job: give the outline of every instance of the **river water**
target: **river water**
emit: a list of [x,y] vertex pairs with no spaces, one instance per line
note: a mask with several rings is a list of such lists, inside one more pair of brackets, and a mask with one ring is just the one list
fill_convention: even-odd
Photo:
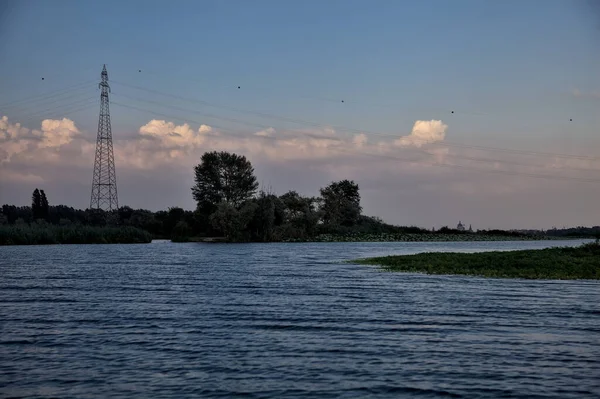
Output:
[[554,242],[249,244],[243,245],[154,243],[146,245],[101,245],[0,247],[0,397],[55,398],[361,398],[436,397],[495,398],[600,398],[600,281],[536,281],[424,275],[383,272],[376,268],[340,262],[360,257],[428,251],[468,251],[521,249],[578,243]]

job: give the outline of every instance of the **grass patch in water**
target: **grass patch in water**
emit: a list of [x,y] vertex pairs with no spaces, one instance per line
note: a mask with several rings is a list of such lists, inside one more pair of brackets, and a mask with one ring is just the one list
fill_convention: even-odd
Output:
[[600,246],[596,242],[576,247],[565,247],[536,250],[521,250],[517,251],[470,253],[425,253],[413,255],[407,255],[380,257],[356,260],[352,263],[382,266],[385,270],[397,272],[413,272],[442,275],[464,275],[494,278],[551,279],[565,280],[570,279],[589,279],[596,280],[600,279]]

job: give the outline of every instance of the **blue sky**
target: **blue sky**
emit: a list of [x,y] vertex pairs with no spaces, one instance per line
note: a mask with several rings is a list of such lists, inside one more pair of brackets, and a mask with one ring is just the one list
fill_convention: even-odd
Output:
[[[584,0],[458,1],[325,1],[112,1],[42,1],[4,2],[0,7],[0,71],[0,105],[98,78],[103,63],[107,64],[114,94],[111,100],[174,116],[173,122],[195,121],[243,132],[256,131],[255,124],[301,130],[308,126],[195,104],[179,102],[128,87],[122,83],[245,110],[257,111],[321,124],[398,135],[408,135],[416,120],[441,120],[448,125],[446,140],[462,143],[591,155],[600,123],[600,50],[600,12]],[[0,112],[34,130],[45,117],[62,118],[60,102],[54,110],[44,113],[45,102],[24,102],[23,107]],[[114,137],[133,135],[154,116],[112,106]],[[69,116],[92,139],[98,112],[93,106]],[[239,118],[255,126],[204,117],[201,113],[213,113],[225,118]],[[136,101],[133,97],[197,111],[187,112]],[[97,95],[92,81],[89,96]]]
[[[561,122],[571,114],[579,121],[587,110],[567,95],[572,88],[599,86],[600,54],[600,33],[586,14],[585,1],[511,1],[496,2],[474,1],[300,1],[193,1],[189,2],[131,1],[82,2],[72,1],[15,3],[4,20],[1,65],[7,84],[22,83],[15,90],[1,88],[6,95],[21,94],[24,86],[33,90],[40,86],[39,76],[47,76],[58,88],[96,75],[102,63],[108,64],[111,78],[129,82],[144,82],[161,90],[172,89],[237,105],[316,120],[327,123],[358,126],[378,130],[398,130],[398,121],[441,116],[450,109],[499,115],[499,128],[522,128],[517,121],[509,122],[505,116],[536,118],[552,112]],[[345,99],[345,105],[302,100],[300,96]],[[159,73],[159,78],[134,76],[139,69]],[[474,118],[464,122],[466,128],[483,122]],[[232,90],[240,84],[242,92]]]

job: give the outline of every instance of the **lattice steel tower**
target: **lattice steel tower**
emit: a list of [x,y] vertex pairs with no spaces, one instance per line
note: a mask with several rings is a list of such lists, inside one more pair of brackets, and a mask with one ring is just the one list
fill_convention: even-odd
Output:
[[112,137],[109,106],[109,95],[110,90],[106,65],[104,65],[101,75],[101,81],[98,86],[101,90],[101,101],[97,137],[93,176],[90,206],[91,209],[101,209],[107,211],[118,209],[118,200]]

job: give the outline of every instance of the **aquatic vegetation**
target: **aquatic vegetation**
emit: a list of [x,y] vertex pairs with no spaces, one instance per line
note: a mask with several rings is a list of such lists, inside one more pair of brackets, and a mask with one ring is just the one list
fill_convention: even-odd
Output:
[[0,245],[29,245],[52,244],[102,244],[125,243],[147,243],[151,242],[152,238],[151,234],[144,230],[127,226],[120,227],[72,225],[64,226],[59,226],[47,224],[24,224],[22,225],[4,225],[0,226]]
[[432,233],[378,233],[374,234],[366,233],[350,233],[346,234],[321,234],[314,237],[309,237],[301,239],[283,239],[284,242],[445,242],[468,241],[520,241],[557,239],[558,238],[538,235],[521,235],[517,236],[505,235],[495,235],[474,233],[470,234],[454,234]]
[[559,247],[537,250],[471,253],[425,253],[413,255],[391,256],[357,260],[356,263],[381,266],[385,270],[396,272],[409,272],[444,275],[465,275],[498,278],[549,279],[600,279],[600,245],[593,243],[575,247]]

